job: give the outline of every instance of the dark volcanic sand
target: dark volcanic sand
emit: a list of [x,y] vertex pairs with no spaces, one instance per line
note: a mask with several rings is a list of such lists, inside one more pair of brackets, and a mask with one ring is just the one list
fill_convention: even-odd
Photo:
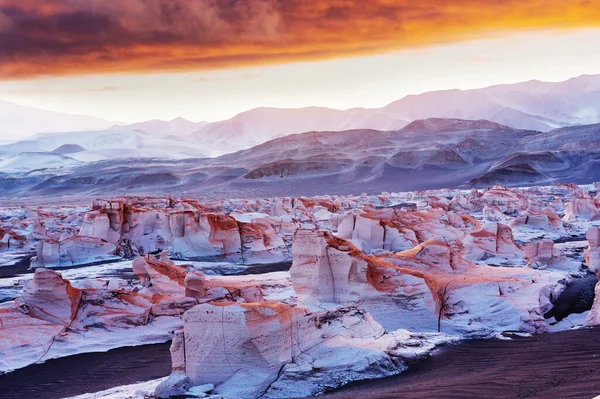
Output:
[[243,271],[235,274],[236,275],[252,275],[270,273],[274,272],[287,271],[291,269],[292,263],[291,261],[283,261],[285,262],[280,262],[268,264],[261,264],[249,265],[249,267]]
[[592,398],[600,394],[600,327],[526,337],[518,337],[511,340],[472,340],[442,349],[434,356],[403,374],[379,380],[356,382],[324,397],[330,399],[389,399],[393,398],[420,399],[442,398],[446,399],[489,398],[527,398],[552,399],[575,398],[579,399]]
[[160,378],[169,375],[171,371],[171,362],[169,350],[170,343],[120,348],[101,353],[88,353],[50,360],[41,364],[36,364],[0,376],[0,399],[56,399],[105,390],[113,387]]
[[543,316],[547,318],[554,317],[559,321],[574,313],[582,313],[592,308],[595,296],[595,287],[599,280],[595,275],[591,274],[583,278],[579,278],[569,282],[566,288],[554,302],[553,308]]
[[[510,340],[476,340],[464,341],[457,345],[444,348],[423,363],[414,366],[404,374],[379,380],[356,382],[324,397],[334,399],[371,399],[406,398],[416,399],[447,398],[467,399],[472,398],[592,398],[600,393],[600,327],[527,337],[517,337]],[[56,399],[162,377],[170,373],[169,343],[161,344],[116,349],[108,352],[77,355],[27,367],[5,375],[0,375],[0,399]]]

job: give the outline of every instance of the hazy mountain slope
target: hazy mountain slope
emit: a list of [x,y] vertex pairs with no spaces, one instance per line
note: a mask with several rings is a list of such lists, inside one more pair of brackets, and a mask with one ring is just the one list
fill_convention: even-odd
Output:
[[384,107],[375,109],[356,108],[343,111],[319,107],[311,107],[295,109],[259,108],[242,113],[228,120],[209,124],[191,135],[189,140],[207,145],[216,154],[246,148],[276,138],[291,134],[312,131],[341,131],[357,129],[398,130],[405,126],[408,121],[431,118],[452,118],[474,120],[484,119],[518,129],[545,131],[572,125],[600,123],[600,75],[584,75],[564,82],[553,83],[534,81],[470,90],[445,90],[407,96]]
[[52,151],[52,153],[62,155],[73,154],[81,152],[87,151],[86,149],[79,145],[75,144],[64,144]]
[[152,194],[160,193],[214,198],[289,195],[335,194],[428,189],[426,188],[486,186],[492,184],[521,185],[560,182],[588,183],[600,180],[600,124],[563,128],[547,132],[515,129],[492,122],[434,118],[416,121],[397,131],[355,130],[340,132],[311,132],[278,138],[249,149],[215,158],[173,160],[152,158],[132,158],[96,162],[37,173],[9,173],[0,177],[0,195],[15,198],[22,196],[94,196],[102,194]]
[[[217,164],[236,162],[240,166],[246,167],[282,158],[299,159],[324,156],[333,157],[350,156],[357,160],[375,157],[398,157],[398,154],[436,151],[460,153],[468,163],[476,155],[486,158],[492,154],[496,157],[510,150],[507,144],[526,136],[536,136],[539,132],[514,129],[484,120],[473,121],[467,120],[434,118],[416,121],[397,131],[355,130],[340,132],[315,132],[293,135],[271,141],[247,150],[216,158],[212,163]],[[417,167],[427,160],[414,154],[418,162],[411,166]],[[471,148],[469,141],[477,141],[477,148]],[[488,151],[476,152],[484,148]]]
[[203,149],[182,141],[176,140],[169,136],[154,135],[138,130],[132,130],[116,128],[106,130],[94,131],[39,134],[29,139],[0,147],[0,153],[10,156],[14,156],[24,152],[51,152],[64,145],[79,146],[86,150],[72,154],[72,156],[82,161],[93,161],[107,159],[138,157],[160,157],[177,159],[189,157],[203,156]]
[[49,132],[78,131],[100,129],[105,129],[115,124],[116,122],[94,117],[54,112],[36,108],[19,105],[6,101],[0,100],[0,136],[13,140],[25,137],[36,133]]
[[149,134],[155,136],[186,136],[209,124],[209,122],[202,121],[200,122],[194,122],[181,118],[177,118],[167,121],[157,119],[125,125],[112,126],[111,130],[122,131],[137,131]]
[[532,129],[545,131],[568,124],[562,121],[527,113],[517,108],[513,108],[498,101],[483,89],[479,91],[467,91],[455,90],[439,91],[406,97],[390,104],[381,111],[388,114],[398,115],[405,119],[412,120],[434,118],[485,119],[516,128],[525,129]]
[[500,85],[478,90],[485,93],[496,102],[505,106],[520,110],[524,112],[559,121],[567,125],[600,123],[600,75],[583,75],[563,82],[553,83],[532,81],[509,85]]
[[[80,159],[89,161],[101,159],[111,159],[128,156],[181,158],[187,156],[195,157],[216,156],[249,148],[273,139],[310,131],[344,131],[357,129],[391,131],[400,130],[411,121],[432,118],[451,118],[473,120],[484,119],[517,129],[548,131],[558,128],[573,125],[600,123],[600,75],[584,75],[564,82],[552,83],[532,81],[473,90],[447,90],[407,96],[384,107],[375,109],[355,108],[345,111],[320,107],[311,107],[292,109],[268,108],[258,108],[238,114],[230,119],[213,123],[193,122],[180,118],[169,121],[154,120],[127,125],[112,127],[103,132],[78,132],[75,136],[89,136],[95,141],[101,135],[114,143],[110,146],[116,151],[105,151],[107,147],[87,146],[80,141],[74,142],[69,134],[61,133],[54,138],[54,148],[67,144],[78,144],[88,149],[90,154],[80,154]],[[16,147],[24,151],[52,151],[45,144],[32,143],[29,138],[26,143],[20,143],[16,146],[0,146],[0,156],[17,155]],[[135,136],[150,142],[131,145],[117,146],[119,140],[136,140]],[[30,118],[25,114],[21,119],[25,126]],[[35,138],[45,142],[47,135]],[[164,140],[158,146],[154,139]],[[137,149],[132,152],[123,151],[126,149]]]
[[9,173],[29,172],[33,170],[41,170],[51,168],[58,169],[80,165],[81,162],[69,157],[60,154],[44,153],[22,153],[14,157],[1,161],[0,162],[0,172]]
[[359,108],[345,111],[320,107],[312,107],[293,109],[268,108],[264,107],[251,110],[237,115],[231,119],[210,124],[194,133],[189,139],[208,143],[217,148],[223,147],[235,150],[250,147],[278,137],[315,130],[326,131],[340,131],[357,128],[367,128],[383,130],[396,129],[409,123],[399,118],[394,118],[374,111]]

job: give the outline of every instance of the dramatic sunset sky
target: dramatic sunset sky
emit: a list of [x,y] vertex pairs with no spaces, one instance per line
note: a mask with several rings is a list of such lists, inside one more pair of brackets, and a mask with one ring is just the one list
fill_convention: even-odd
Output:
[[220,120],[256,106],[295,107],[313,105],[341,108],[382,106],[407,94],[447,88],[473,88],[532,79],[559,81],[578,75],[600,73],[600,0],[494,0],[486,1],[464,0],[251,0],[0,0],[0,99],[56,111],[87,114],[125,122],[181,116],[193,120]]

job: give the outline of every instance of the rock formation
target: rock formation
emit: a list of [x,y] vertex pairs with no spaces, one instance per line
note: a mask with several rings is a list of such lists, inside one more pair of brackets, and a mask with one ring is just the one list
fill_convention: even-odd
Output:
[[556,256],[554,248],[554,241],[546,239],[537,242],[533,242],[527,243],[524,247],[524,255],[527,260],[532,264],[536,263],[540,263],[546,265],[550,264]]
[[[290,271],[293,285],[301,305],[317,309],[329,303],[341,305],[358,304],[371,313],[375,319],[386,328],[410,328],[415,321],[408,314],[418,315],[419,328],[434,330],[438,320],[446,328],[457,329],[470,334],[487,334],[497,329],[513,328],[531,331],[545,331],[547,325],[542,315],[552,307],[551,298],[564,289],[564,276],[559,273],[542,273],[529,268],[493,268],[473,265],[463,257],[460,243],[432,239],[412,249],[391,255],[368,256],[348,242],[332,236],[325,232],[310,232],[298,231],[293,247],[294,263]],[[391,314],[406,315],[406,319],[390,317]],[[492,312],[484,306],[491,306]]]
[[[86,213],[77,237],[72,237],[62,240],[47,238],[40,242],[36,266],[52,266],[82,263],[88,258],[97,258],[96,252],[103,255],[115,253],[125,257],[131,257],[166,250],[178,258],[188,258],[224,256],[241,258],[245,263],[275,262],[289,258],[289,251],[285,242],[285,232],[290,234],[289,229],[277,232],[276,227],[281,230],[283,222],[266,218],[255,218],[248,222],[238,222],[233,216],[212,212],[195,201],[182,199],[178,200],[170,199],[125,197],[110,201],[102,200],[95,201],[92,210]],[[84,254],[82,260],[75,257],[67,247],[76,246],[79,241],[85,241],[89,247],[92,241],[103,248],[96,250],[91,254]]]
[[557,236],[565,235],[565,229],[562,220],[558,215],[555,209],[550,207],[542,207],[541,209],[533,207],[532,206],[515,218],[511,220],[509,224],[511,228],[516,229],[514,228],[524,227],[557,233]]
[[19,310],[25,314],[29,314],[33,317],[64,326],[69,326],[76,315],[79,307],[82,295],[81,291],[72,287],[69,281],[63,279],[59,273],[51,270],[40,268],[35,271],[34,277],[25,287],[21,300],[15,303]]
[[493,264],[489,258],[496,257],[505,258],[523,258],[523,252],[514,242],[511,228],[504,224],[493,222],[489,222],[482,225],[480,229],[467,235],[463,241],[464,248],[464,256],[471,261],[485,261],[489,264]]
[[265,302],[245,304],[227,303],[204,304],[196,306],[184,315],[185,324],[183,332],[176,333],[172,346],[173,374],[156,389],[160,397],[184,393],[191,385],[212,384],[216,386],[215,392],[230,398],[282,398],[322,393],[328,387],[338,386],[340,379],[350,380],[358,376],[372,378],[395,374],[406,368],[406,363],[423,356],[435,346],[435,339],[422,335],[418,338],[405,331],[388,334],[364,311],[354,308],[339,308],[331,311],[311,312],[280,303]]
[[93,263],[116,259],[116,246],[113,244],[98,238],[81,236],[75,236],[55,241],[46,239],[38,242],[37,247],[37,256],[32,259],[32,265],[35,267],[62,267]]
[[564,221],[569,222],[580,220],[600,220],[600,209],[594,199],[588,194],[580,194],[578,197],[574,198],[565,205],[565,215],[563,218]]
[[[498,186],[480,191],[439,190],[375,195],[237,199],[202,203],[184,198],[125,197],[95,201],[91,209],[83,207],[44,207],[7,210],[0,224],[0,262],[17,262],[28,249],[38,248],[32,266],[60,267],[94,263],[102,264],[63,272],[75,277],[70,283],[59,273],[43,267],[18,279],[29,280],[13,307],[0,306],[0,372],[58,356],[148,342],[166,342],[175,330],[172,347],[173,373],[156,391],[157,396],[186,395],[192,387],[207,384],[217,393],[231,398],[306,397],[357,379],[375,378],[400,372],[411,362],[428,355],[436,343],[452,339],[495,336],[508,330],[535,333],[570,328],[573,317],[564,322],[543,317],[561,306],[560,294],[577,285],[570,282],[586,274],[579,243],[556,238],[578,237],[589,227],[585,264],[596,272],[600,263],[600,229],[592,226],[598,204],[585,189],[568,186],[510,189]],[[130,261],[136,279],[126,272],[120,278],[81,274],[128,267]],[[8,288],[11,302],[19,293],[20,280]],[[596,304],[586,324],[600,323]],[[170,259],[191,259],[187,265]],[[119,266],[103,263],[119,259]],[[284,270],[259,274],[266,269]]]
[[586,237],[588,241],[588,247],[584,253],[584,258],[586,263],[591,270],[596,271],[600,270],[600,228],[596,227],[591,227],[587,232]]

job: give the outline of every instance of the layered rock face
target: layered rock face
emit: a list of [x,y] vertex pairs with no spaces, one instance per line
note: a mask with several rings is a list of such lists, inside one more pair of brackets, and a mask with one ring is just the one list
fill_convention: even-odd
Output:
[[24,247],[26,242],[26,237],[20,235],[10,229],[7,229],[0,227],[0,251],[5,251],[13,249],[19,249]]
[[[457,242],[451,243],[432,239],[412,249],[392,255],[366,255],[349,242],[336,238],[325,232],[307,232],[299,231],[294,242],[294,263],[291,270],[292,282],[302,305],[317,309],[327,304],[358,304],[373,314],[376,320],[387,328],[413,327],[410,312],[422,323],[418,328],[434,330],[439,320],[439,327],[474,334],[485,334],[510,328],[542,333],[548,326],[543,316],[552,306],[552,300],[564,289],[565,277],[559,273],[542,273],[528,267],[514,268],[495,268],[473,265],[462,256],[462,244]],[[400,321],[389,314],[402,315]]]
[[295,228],[290,228],[289,223],[279,218],[264,217],[252,218],[246,222],[238,221],[232,216],[214,212],[192,200],[181,200],[131,197],[112,201],[98,200],[94,202],[93,209],[85,214],[77,236],[57,239],[45,238],[38,244],[38,255],[35,261],[36,266],[64,266],[72,264],[88,263],[104,259],[113,254],[128,257],[167,250],[174,256],[181,258],[222,257],[238,258],[247,263],[276,262],[288,259],[290,255],[285,240],[286,234],[291,235]]
[[540,209],[536,209],[535,207],[531,207],[517,217],[511,220],[511,227],[522,225],[544,229],[548,229],[560,231],[564,231],[564,226],[561,219],[554,208],[544,207]]
[[75,317],[81,301],[82,295],[81,291],[72,287],[68,281],[63,279],[60,274],[50,270],[44,269],[37,269],[35,273],[32,281],[28,283],[24,290],[20,301],[14,303],[22,313],[29,314],[33,317],[65,326],[69,326]]
[[558,214],[555,208],[547,206],[539,207],[535,206],[531,206],[525,211],[520,213],[520,215],[510,220],[509,225],[512,229],[524,237],[531,236],[543,236],[554,239],[567,236],[567,233],[562,219]]
[[[166,341],[175,330],[172,347],[173,373],[157,391],[158,396],[184,395],[191,386],[213,384],[215,393],[233,398],[306,397],[357,379],[374,378],[401,372],[412,362],[428,355],[437,343],[459,338],[495,336],[508,330],[537,333],[572,327],[573,318],[564,322],[545,318],[572,279],[588,276],[580,242],[584,229],[595,225],[592,214],[570,203],[595,201],[581,189],[570,187],[507,189],[498,186],[484,191],[435,190],[411,193],[307,198],[242,199],[202,204],[190,199],[152,198],[123,198],[95,202],[92,210],[60,210],[47,215],[42,211],[14,210],[9,226],[0,226],[12,237],[25,237],[24,246],[39,246],[34,266],[69,266],[124,257],[132,259],[131,268],[137,277],[77,279],[70,283],[55,271],[39,268],[12,307],[0,306],[0,371],[9,370],[52,357],[88,350],[105,350],[114,346]],[[592,270],[597,270],[600,236],[597,226],[589,229],[585,263]],[[170,259],[219,257],[217,266],[212,258],[185,264]],[[589,325],[599,322],[597,305],[587,314]],[[87,268],[66,271],[74,275]],[[28,328],[21,336],[19,325]],[[97,271],[106,265],[89,268]]]
[[[435,338],[422,334],[420,339],[405,331],[389,334],[366,313],[356,308],[340,308],[330,311],[312,312],[280,303],[265,302],[248,304],[220,303],[199,305],[184,314],[185,324],[183,332],[176,333],[172,346],[173,374],[156,389],[160,397],[182,394],[192,385],[212,384],[217,386],[215,392],[230,398],[282,398],[321,393],[327,386],[336,386],[339,379],[353,379],[357,376],[375,378],[397,373],[406,369],[406,364],[423,356],[435,346]],[[412,339],[410,351],[401,343]],[[317,378],[313,371],[316,367],[322,370]]]
[[[284,304],[267,302],[259,304],[237,304],[225,303],[200,305],[185,314],[184,344],[185,348],[185,374],[189,376],[193,384],[200,385],[207,383],[218,385],[226,381],[237,373],[245,374],[250,386],[257,379],[264,379],[268,375],[274,380],[282,365],[291,362],[294,352],[301,350],[297,335],[292,335],[293,326],[299,327],[299,317],[304,311]],[[296,332],[303,335],[303,331]]]
[[163,252],[159,257],[149,255],[137,257],[132,263],[133,272],[137,275],[141,282],[143,289],[139,292],[150,296],[151,306],[151,313],[155,316],[170,316],[183,314],[187,310],[196,305],[199,302],[193,298],[186,296],[186,289],[184,283],[186,277],[188,273],[187,267],[177,266],[169,259],[167,252]]
[[159,204],[146,203],[142,205],[130,202],[97,202],[94,210],[86,215],[80,234],[100,238],[119,245],[123,254],[141,254],[165,250],[183,257],[231,255],[241,252],[241,239],[237,223],[232,217],[226,215],[204,212],[187,202],[175,202],[171,199],[169,203]]
[[504,213],[509,214],[525,210],[528,204],[527,198],[522,194],[497,185],[491,189],[486,191],[478,200],[477,202],[490,206],[496,206]]
[[[168,339],[168,333],[156,331],[150,326],[156,317],[179,315],[198,303],[193,298],[177,297],[139,292],[128,287],[124,281],[91,279],[82,281],[81,288],[76,288],[56,271],[37,267],[31,281],[26,284],[22,296],[14,301],[12,308],[0,308],[0,349],[2,353],[0,364],[0,370],[5,371],[12,370],[49,357],[63,355],[72,351],[71,346],[81,340],[86,341],[85,346],[92,348],[96,345],[102,347],[118,345],[118,341],[111,344],[103,341],[113,333],[122,339],[119,333],[140,327],[138,340],[155,340],[162,334]],[[169,326],[181,324],[176,322],[164,324]]]
[[0,308],[0,354],[0,371],[6,372],[26,366],[42,359],[55,337],[64,332],[65,327],[63,324],[59,324],[34,317],[15,308]]
[[43,240],[38,242],[37,249],[37,256],[32,259],[32,265],[35,267],[62,267],[99,262],[116,259],[116,246],[113,244],[98,238],[79,236],[75,236],[64,239],[55,241],[51,240]]
[[350,211],[336,218],[337,223],[336,236],[352,241],[357,247],[367,253],[372,253],[381,250],[392,252],[396,252],[412,248],[420,242],[437,237],[442,237],[448,240],[462,239],[468,231],[479,226],[479,222],[469,216],[442,209],[430,209],[426,211],[415,211],[408,208],[375,210],[371,209]]
[[290,234],[295,230],[295,226],[290,229],[289,223],[286,227],[282,220],[278,221],[265,217],[251,218],[248,223],[238,222],[242,248],[240,250],[244,262],[253,263],[268,263],[281,261],[289,258],[290,254],[285,239],[286,234]]
[[197,304],[216,301],[253,302],[262,302],[267,301],[271,298],[276,298],[284,302],[295,303],[296,299],[291,288],[289,274],[284,272],[276,272],[259,275],[226,276],[214,275],[206,275],[189,265],[176,266],[168,257],[168,253],[164,252],[159,256],[149,255],[137,257],[132,264],[134,272],[141,281],[142,288],[138,293],[148,295],[153,303],[152,310],[152,315],[179,315]]
[[264,302],[274,299],[291,304],[295,304],[296,300],[295,295],[291,287],[289,273],[283,272],[266,273],[261,275],[235,276],[209,276],[205,275],[200,272],[190,272],[185,279],[186,296],[194,298],[201,303],[217,301],[254,302]]
[[346,213],[336,218],[337,230],[337,235],[342,238],[349,239],[356,243],[364,250],[369,253],[375,250],[380,249],[390,251],[398,251],[413,247],[417,241],[413,231],[399,223],[393,224],[399,219],[394,211],[389,210],[389,212],[365,211],[354,210]]
[[333,247],[328,244],[328,240],[334,238],[331,234],[324,231],[299,230],[296,235],[292,249],[294,261],[290,272],[294,288],[300,299],[302,305],[318,308],[323,303],[349,304],[376,293],[367,281],[367,263],[359,258],[351,257],[348,252],[352,249],[356,250],[352,244],[345,246]]
[[463,242],[465,249],[464,254],[466,258],[472,261],[479,261],[486,260],[486,264],[495,264],[488,259],[494,257],[507,258],[523,258],[523,252],[514,242],[511,228],[504,224],[493,222],[488,222],[479,229],[466,236]]
[[539,263],[547,265],[551,263],[556,257],[556,254],[554,248],[554,241],[546,239],[538,242],[534,242],[528,243],[524,246],[524,255],[527,260],[531,263]]
[[162,252],[159,257],[151,255],[141,256],[137,257],[132,263],[133,272],[137,275],[140,280],[143,287],[147,288],[147,291],[152,294],[166,294],[176,296],[184,296],[185,292],[184,281],[187,274],[186,268],[181,266],[176,266],[169,258],[168,252]]
[[596,272],[600,271],[600,228],[596,227],[591,227],[587,232],[586,237],[588,241],[588,247],[584,253],[584,258],[586,263],[590,269]]
[[600,208],[595,200],[588,194],[580,194],[578,197],[574,198],[565,205],[565,215],[562,220],[569,222],[579,220],[600,220]]

